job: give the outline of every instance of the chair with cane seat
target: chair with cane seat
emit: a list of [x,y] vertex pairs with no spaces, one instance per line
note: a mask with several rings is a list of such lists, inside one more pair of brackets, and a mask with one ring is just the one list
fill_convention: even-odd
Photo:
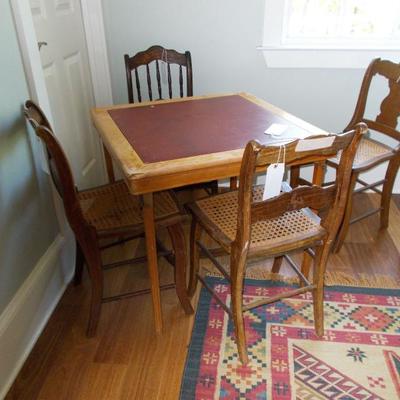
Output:
[[[329,187],[313,186],[301,186],[262,202],[263,187],[253,186],[256,169],[275,163],[279,156],[280,148],[264,146],[255,141],[248,142],[241,163],[239,189],[199,200],[187,206],[193,216],[191,234],[191,264],[189,288],[189,297],[194,294],[198,280],[212,293],[216,300],[230,316],[233,321],[240,360],[244,363],[248,363],[244,318],[244,313],[248,310],[308,291],[313,292],[315,328],[318,335],[323,335],[323,289],[325,268],[330,248],[339,227],[344,210],[350,178],[351,167],[358,143],[366,129],[365,124],[360,124],[352,131],[339,135],[332,135],[326,147],[301,151],[295,151],[300,140],[286,145],[286,162],[288,166],[306,164],[312,159],[325,160],[342,151],[336,182]],[[296,250],[314,250],[314,266],[313,283],[309,281],[292,262],[291,264],[300,278],[301,286],[280,295],[243,304],[244,280],[247,260],[251,258],[276,258]],[[231,307],[222,301],[199,272],[199,263],[200,253],[206,254],[216,267],[230,283],[231,291]],[[202,241],[201,236],[204,231],[230,255],[230,268],[228,273]],[[320,224],[317,216],[310,210],[324,211]]]
[[[352,118],[345,130],[353,129],[357,123],[362,122],[366,123],[371,131],[375,131],[385,136],[393,139],[397,142],[397,146],[393,148],[377,140],[369,138],[363,138],[356,154],[352,170],[349,193],[346,210],[339,234],[333,250],[337,253],[342,247],[350,225],[374,214],[380,213],[380,227],[383,229],[387,228],[389,220],[390,201],[394,183],[400,164],[400,132],[397,128],[398,120],[400,113],[400,65],[387,60],[377,59],[372,61],[365,73],[355,110]],[[380,113],[373,121],[365,116],[368,97],[373,79],[378,77],[386,79],[389,87],[389,93],[380,104]],[[352,208],[354,195],[367,190],[371,190],[381,195],[380,206],[352,219]],[[363,173],[385,162],[388,163],[384,178],[369,184],[358,176]],[[340,161],[340,156],[327,161],[327,165],[337,169]],[[362,187],[355,189],[357,183]],[[378,189],[382,184],[382,190]]]
[[[91,282],[91,300],[89,321],[87,331],[88,336],[95,335],[100,315],[102,303],[130,297],[149,292],[151,290],[144,290],[107,297],[103,297],[103,270],[120,265],[142,261],[137,259],[114,263],[109,265],[102,265],[101,254],[101,243],[103,239],[119,238],[132,238],[143,236],[144,232],[140,197],[131,195],[124,182],[120,181],[86,190],[80,191],[76,188],[70,165],[59,142],[53,134],[49,123],[40,108],[33,101],[26,101],[24,112],[26,117],[45,146],[50,173],[55,186],[62,199],[67,219],[74,233],[77,244],[77,256],[75,276],[75,282],[80,283],[83,265],[85,261]],[[185,272],[186,261],[185,240],[181,223],[183,218],[182,212],[169,191],[155,193],[154,198],[155,219],[157,227],[166,227],[170,235],[174,253],[169,259],[175,266],[175,284],[178,297],[186,313],[192,313],[193,309],[187,299]]]

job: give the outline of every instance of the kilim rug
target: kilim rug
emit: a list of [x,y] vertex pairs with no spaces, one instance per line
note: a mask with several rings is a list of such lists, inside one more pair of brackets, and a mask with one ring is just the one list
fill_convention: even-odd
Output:
[[[377,289],[333,286],[325,290],[325,334],[321,339],[314,334],[312,296],[308,293],[250,311],[245,314],[245,321],[250,363],[244,367],[238,359],[232,324],[228,316],[203,287],[200,297],[181,387],[181,400],[192,399],[200,400],[217,399],[292,399],[301,400],[334,399],[348,400],[352,399],[375,400],[380,399],[391,400],[400,399],[400,291],[392,289]],[[278,281],[247,280],[245,295],[246,301],[277,294],[294,286]],[[208,282],[229,305],[230,299],[229,287],[222,278],[207,277]]]

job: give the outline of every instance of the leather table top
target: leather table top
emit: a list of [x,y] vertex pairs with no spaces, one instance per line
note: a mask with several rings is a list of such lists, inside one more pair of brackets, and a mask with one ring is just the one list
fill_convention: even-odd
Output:
[[270,136],[263,133],[272,123],[286,124],[304,133],[304,129],[245,98],[239,95],[230,95],[221,97],[198,99],[191,101],[183,101],[139,107],[116,109],[108,111],[113,120],[144,163],[151,163],[244,148],[249,140],[256,139],[265,144]]

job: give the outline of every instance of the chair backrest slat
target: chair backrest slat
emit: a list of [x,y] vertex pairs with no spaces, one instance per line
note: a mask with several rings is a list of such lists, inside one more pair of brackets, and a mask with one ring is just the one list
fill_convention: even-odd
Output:
[[309,187],[305,186],[296,188],[290,192],[285,193],[275,198],[259,202],[253,204],[251,210],[251,224],[255,223],[261,220],[277,218],[287,212],[306,208],[310,208],[314,210],[321,211],[329,208],[334,202],[336,191],[336,187],[333,185],[324,189],[318,186]]
[[[132,82],[132,75],[130,70],[126,69],[126,75],[128,90],[128,99],[129,103],[134,103],[133,87]],[[126,66],[128,62],[129,64],[129,57],[128,55],[124,55],[125,64]]]
[[161,80],[159,64],[159,60],[156,60],[156,73],[157,83],[158,89],[159,99],[162,99],[162,95]]
[[183,77],[182,66],[179,66],[179,81],[180,93],[180,97],[183,97]]
[[[139,104],[142,100],[141,94],[140,81],[138,71],[136,68],[135,72],[136,88],[137,88],[138,100]],[[132,96],[133,99],[133,94]],[[131,92],[133,93],[133,91]],[[132,102],[133,104],[133,101]]]
[[187,88],[186,96],[190,97],[193,96],[193,79],[192,66],[191,53],[188,51],[185,52],[186,64],[186,90]]
[[169,97],[171,100],[172,96],[172,85],[171,70],[169,62],[167,65],[168,77],[168,83]]
[[150,69],[148,64],[146,64],[146,68],[147,84],[148,88],[149,98],[152,102],[153,99],[152,95],[151,78],[150,73]]
[[[142,94],[140,90],[140,80],[138,71],[140,67],[146,67],[147,92],[149,100],[152,101],[153,97],[151,82],[151,75],[150,64],[155,62],[155,78],[157,81],[157,86],[160,100],[162,97],[162,84],[159,61],[166,62],[166,68],[168,91],[169,98],[173,98],[173,82],[171,70],[171,64],[175,64],[179,66],[179,93],[180,97],[193,95],[193,85],[191,56],[190,52],[180,53],[171,49],[166,49],[161,46],[153,46],[145,51],[140,52],[130,58],[127,54],[124,56],[128,91],[128,99],[130,103],[134,103],[134,91],[132,83],[132,74],[134,70],[136,81],[136,87],[138,102],[142,102]],[[186,69],[186,95],[184,92],[184,88],[183,69]]]
[[[395,139],[400,141],[400,132],[396,128],[398,124],[398,118],[400,114],[400,64],[394,63],[390,61],[377,58],[370,63],[365,73],[358,98],[355,110],[350,122],[345,130],[353,129],[358,122],[366,121],[365,114],[369,91],[374,77],[377,75],[387,80],[389,90],[389,94],[384,98],[380,104],[380,111],[375,120],[378,128],[385,126],[394,130],[378,129],[381,132],[390,136]],[[373,126],[367,125],[371,128]]]
[[[302,151],[297,151],[298,145],[301,144],[302,140],[295,141],[285,145],[285,152],[281,151],[279,147],[276,146],[262,147],[257,155],[256,164],[257,167],[266,165],[277,162],[278,157],[280,152],[281,161],[284,155],[285,159],[285,163],[289,165],[299,162],[306,164],[307,157],[314,160],[319,157],[324,158],[329,158],[335,155],[339,151],[346,147],[350,143],[352,139],[351,135],[330,135],[316,136],[304,139],[303,141],[308,143],[309,148],[316,147],[313,149]],[[333,140],[332,145],[325,145],[325,147],[317,147],[322,145],[321,141],[328,143]]]
[[359,122],[364,122],[368,127],[370,130],[374,130],[385,134],[391,137],[396,140],[399,140],[399,131],[398,131],[392,127],[382,123],[368,119],[364,118]]

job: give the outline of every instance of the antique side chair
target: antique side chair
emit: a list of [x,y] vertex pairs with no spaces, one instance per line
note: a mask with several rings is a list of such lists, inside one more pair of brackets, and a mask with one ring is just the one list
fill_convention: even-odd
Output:
[[[349,225],[359,221],[376,213],[380,213],[380,226],[382,230],[388,227],[390,204],[394,182],[400,165],[400,132],[397,127],[400,110],[400,64],[378,58],[372,61],[365,73],[354,114],[345,131],[352,129],[360,122],[366,123],[371,131],[375,131],[396,141],[396,148],[391,147],[377,140],[369,138],[363,138],[357,151],[352,169],[348,199],[343,221],[333,251],[337,252],[341,249],[348,231]],[[386,80],[389,88],[389,93],[380,104],[380,113],[373,120],[366,118],[366,107],[372,81],[378,76]],[[371,190],[381,195],[380,206],[352,219],[351,217],[354,194],[366,191]],[[384,178],[372,183],[368,183],[359,177],[360,174],[369,170],[384,162],[388,162]],[[327,161],[327,165],[337,169],[340,162],[340,156]],[[356,184],[360,184],[360,188],[355,189]],[[378,189],[382,184],[382,190]]]
[[[65,154],[42,110],[33,102],[29,100],[25,103],[24,114],[45,146],[49,168],[53,182],[59,194],[62,199],[67,219],[75,235],[77,246],[77,251],[75,277],[75,283],[79,283],[81,279],[83,264],[86,263],[91,283],[91,301],[89,321],[87,331],[89,337],[95,335],[100,315],[102,303],[126,298],[151,292],[147,289],[108,297],[103,297],[103,270],[123,265],[146,261],[142,257],[118,262],[102,266],[101,253],[102,248],[101,243],[103,239],[117,239],[117,244],[121,238],[134,238],[143,236],[144,231],[141,208],[141,201],[139,196],[135,197],[130,194],[124,182],[120,181],[86,190],[80,191],[76,188],[71,169]],[[174,252],[172,256],[168,252],[164,253],[175,267],[175,283],[177,294],[183,308],[187,314],[194,313],[186,294],[186,260],[185,239],[181,223],[183,218],[182,212],[170,191],[155,193],[154,198],[155,217],[157,227],[166,227],[170,235]],[[175,286],[170,284],[160,288],[168,289]]]
[[[325,160],[335,155],[338,151],[342,151],[336,182],[328,187],[315,186],[301,186],[262,202],[263,187],[253,185],[256,170],[276,162],[280,149],[276,147],[266,147],[253,140],[247,144],[241,164],[239,189],[199,200],[187,206],[193,216],[191,234],[191,265],[189,287],[189,297],[194,294],[198,280],[209,290],[233,321],[240,360],[244,363],[248,363],[248,356],[244,324],[244,312],[260,306],[309,291],[313,294],[315,326],[317,335],[323,335],[323,299],[324,273],[331,245],[335,238],[344,212],[351,172],[351,167],[357,147],[362,135],[367,129],[365,124],[358,124],[354,130],[338,135],[331,135],[331,142],[322,148],[309,148],[303,151],[295,151],[300,140],[286,145],[286,162],[287,166],[307,164],[312,160]],[[243,304],[243,292],[247,258],[274,258],[284,256],[298,275],[301,283],[300,287],[279,295]],[[199,272],[199,263],[200,253],[207,255],[216,267],[230,283],[231,291],[231,306],[223,303]],[[313,282],[307,279],[287,254],[296,250],[313,252],[314,264]],[[204,231],[221,246],[230,257],[230,267],[229,272],[221,265],[201,240],[201,236]],[[320,220],[310,209],[323,213]]]
[[[380,213],[380,229],[388,228],[390,203],[394,183],[400,164],[400,132],[397,126],[400,112],[400,65],[387,60],[377,58],[371,62],[364,75],[355,110],[350,122],[344,131],[352,130],[357,123],[363,122],[367,124],[370,131],[378,133],[381,137],[373,138],[363,137],[354,160],[346,209],[339,233],[332,250],[337,253],[342,247],[350,225],[377,213]],[[370,190],[381,195],[380,206],[352,219],[354,195],[365,191]],[[389,89],[389,93],[380,103],[380,113],[373,119],[367,118],[368,101],[371,96],[370,90],[372,85],[379,78],[387,82]],[[383,163],[387,163],[385,176],[372,184],[359,177],[359,175]],[[291,184],[294,188],[299,184],[310,184],[306,180],[300,177],[300,170],[297,166],[291,169]],[[327,161],[327,165],[337,170],[340,161],[340,155]],[[381,138],[385,137],[397,143],[393,147],[381,142]],[[358,183],[360,188],[355,189]],[[324,184],[329,185],[331,181]]]

